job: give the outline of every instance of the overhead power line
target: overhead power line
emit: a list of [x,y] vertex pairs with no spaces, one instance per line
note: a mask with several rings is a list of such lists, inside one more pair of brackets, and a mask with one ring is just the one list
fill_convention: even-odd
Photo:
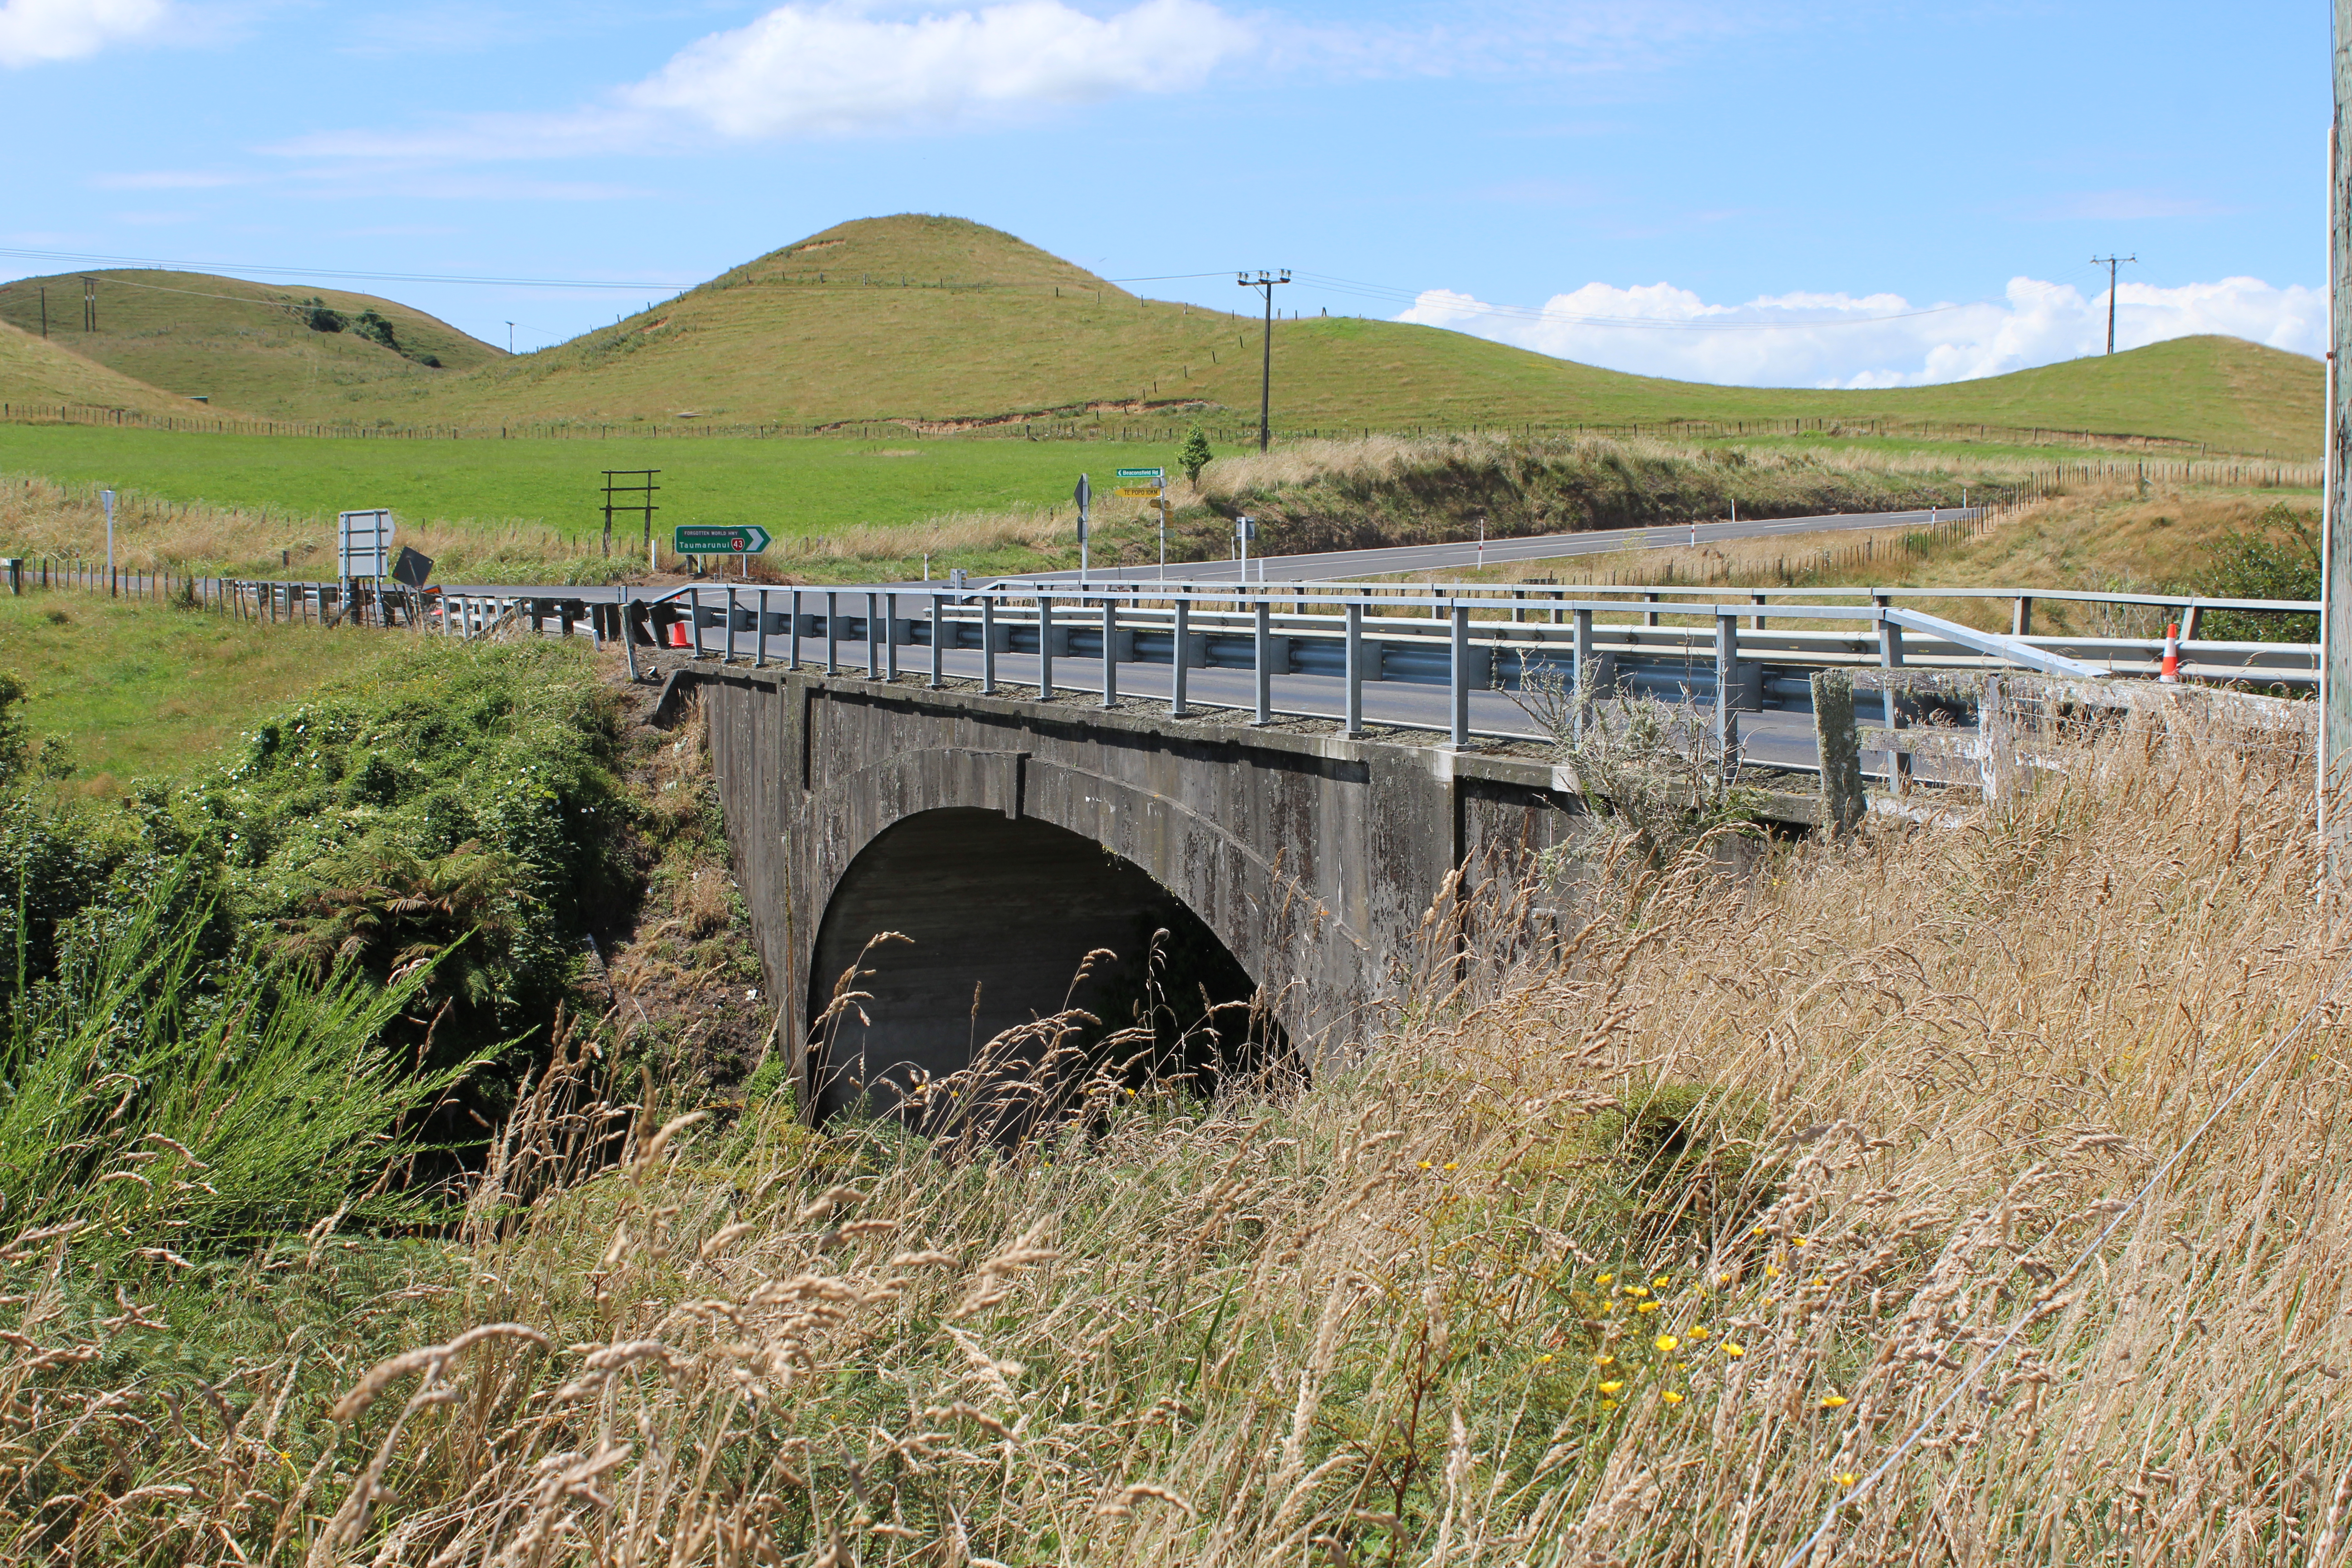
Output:
[[383,272],[222,262],[195,262],[82,253],[0,247],[0,257],[85,264],[95,262],[142,268],[228,272],[250,272],[289,277],[484,286],[582,288],[674,292],[695,286],[669,283]]

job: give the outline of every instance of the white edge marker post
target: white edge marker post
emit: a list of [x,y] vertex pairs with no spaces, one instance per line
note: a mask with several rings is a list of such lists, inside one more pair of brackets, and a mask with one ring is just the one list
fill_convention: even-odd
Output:
[[1244,584],[1248,580],[1248,549],[1253,520],[1244,514],[1236,518],[1236,534],[1239,546],[1240,579]]
[[2343,807],[2347,760],[2352,756],[2352,527],[2347,516],[2346,462],[2352,427],[2344,405],[2351,384],[2343,373],[2347,334],[2352,334],[2352,157],[2345,142],[2352,132],[2352,0],[2334,0],[2331,61],[2333,100],[2328,153],[2329,206],[2328,338],[2322,538],[2322,657],[2317,792],[2322,894],[2340,889],[2352,870],[2352,826]]
[[100,491],[105,514],[107,564],[110,595],[113,592],[115,578],[115,550],[114,529],[115,494],[111,488]]

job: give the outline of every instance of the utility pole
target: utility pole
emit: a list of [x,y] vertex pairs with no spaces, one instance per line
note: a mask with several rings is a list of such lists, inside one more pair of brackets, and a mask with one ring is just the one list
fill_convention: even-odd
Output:
[[1290,283],[1291,279],[1287,269],[1282,269],[1278,276],[1262,269],[1253,278],[1244,272],[1237,274],[1237,286],[1262,290],[1265,298],[1265,335],[1262,377],[1260,447],[1262,453],[1268,449],[1270,436],[1270,387],[1272,307],[1272,289],[1275,286]]
[[504,323],[509,328],[509,353],[510,356],[515,353],[515,322],[509,321]]
[[2093,265],[2107,265],[2110,268],[2109,311],[2105,353],[2111,356],[2115,352],[2116,311],[2116,279],[2117,269],[2121,264],[2136,264],[2137,257],[2117,257],[2112,254],[2106,258],[2091,258]]
[[81,278],[84,289],[84,315],[83,331],[87,333],[94,333],[97,330],[97,318],[94,289],[95,279],[86,275]]
[[2352,0],[2334,0],[2332,50],[2333,109],[2329,143],[2329,348],[2326,362],[2325,498],[2323,504],[2322,665],[2317,791],[2323,886],[2341,890],[2352,879],[2352,826],[2344,795],[2352,748],[2352,516],[2347,516],[2347,461],[2352,455],[2352,411],[2347,408],[2347,384],[2343,370],[2352,348]]

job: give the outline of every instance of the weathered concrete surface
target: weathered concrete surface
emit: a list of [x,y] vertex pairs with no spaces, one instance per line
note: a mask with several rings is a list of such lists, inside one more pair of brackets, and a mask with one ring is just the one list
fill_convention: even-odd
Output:
[[[842,1070],[877,1079],[894,1069],[954,1070],[977,1038],[1064,1005],[1078,956],[1100,946],[1130,962],[1158,900],[1175,899],[1199,917],[1257,985],[1292,1041],[1316,1061],[1347,1050],[1416,958],[1426,913],[1450,871],[1486,851],[1537,852],[1562,840],[1581,804],[1563,772],[1541,763],[1249,726],[1221,718],[1171,721],[1158,704],[1102,710],[1097,699],[1052,702],[799,673],[705,668],[690,678],[706,705],[721,804],[772,987],[784,1001],[788,1037],[799,1038],[871,937],[893,930],[914,940],[873,950],[864,1017],[835,1041],[834,1063],[794,1062],[804,1089]],[[837,1089],[803,1103],[839,1104]]]

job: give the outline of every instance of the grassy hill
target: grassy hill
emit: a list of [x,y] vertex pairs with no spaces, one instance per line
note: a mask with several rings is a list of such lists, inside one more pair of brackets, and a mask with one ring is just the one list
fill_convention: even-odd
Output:
[[[0,321],[36,328],[46,285],[51,342],[171,393],[278,418],[425,426],[906,423],[939,435],[1046,422],[1202,421],[1234,430],[1255,418],[1263,327],[1255,318],[1140,298],[1009,235],[962,219],[908,215],[849,222],[739,267],[657,308],[532,354],[511,357],[425,314],[370,296],[159,271],[99,273],[99,331],[81,333],[79,275],[0,285]],[[2201,336],[1971,382],[1878,392],[1727,387],[1623,374],[1419,325],[1344,317],[1276,324],[1276,422],[1278,430],[1395,429],[1811,421],[1853,437],[1895,426],[2078,432],[2200,443],[2218,450],[2309,457],[2319,450],[2324,376],[2320,362],[2236,339]],[[315,294],[352,325],[335,332],[310,330],[300,305]],[[399,353],[355,330],[371,309],[391,325]]]
[[[422,391],[507,355],[426,313],[376,296],[302,286],[285,288],[202,273],[126,268],[96,273],[97,331],[83,331],[81,274],[24,279],[0,286],[0,321],[36,334],[41,330],[44,291],[49,342],[173,395],[175,405],[200,395],[217,407],[295,419],[351,417],[350,395],[393,385]],[[366,334],[364,317],[371,310],[389,324],[393,347]],[[316,299],[332,314],[315,317],[321,327],[340,321],[339,330],[317,330],[305,302]]]
[[[1013,237],[959,218],[902,216],[846,223],[740,267],[664,305],[551,349],[492,363],[467,376],[373,382],[348,389],[343,406],[354,416],[408,420],[767,421],[798,424],[900,419],[945,431],[1053,416],[1255,416],[1263,327],[1253,318],[1142,299]],[[1653,424],[1675,420],[1978,423],[2156,437],[2294,456],[2317,451],[2323,376],[2319,362],[2239,340],[2205,336],[1975,382],[1876,393],[1721,387],[1613,373],[1432,328],[1349,317],[1280,322],[1275,331],[1276,425],[1294,428]]]
[[50,342],[0,321],[0,404],[47,407],[71,404],[163,413],[185,411],[187,403]]

